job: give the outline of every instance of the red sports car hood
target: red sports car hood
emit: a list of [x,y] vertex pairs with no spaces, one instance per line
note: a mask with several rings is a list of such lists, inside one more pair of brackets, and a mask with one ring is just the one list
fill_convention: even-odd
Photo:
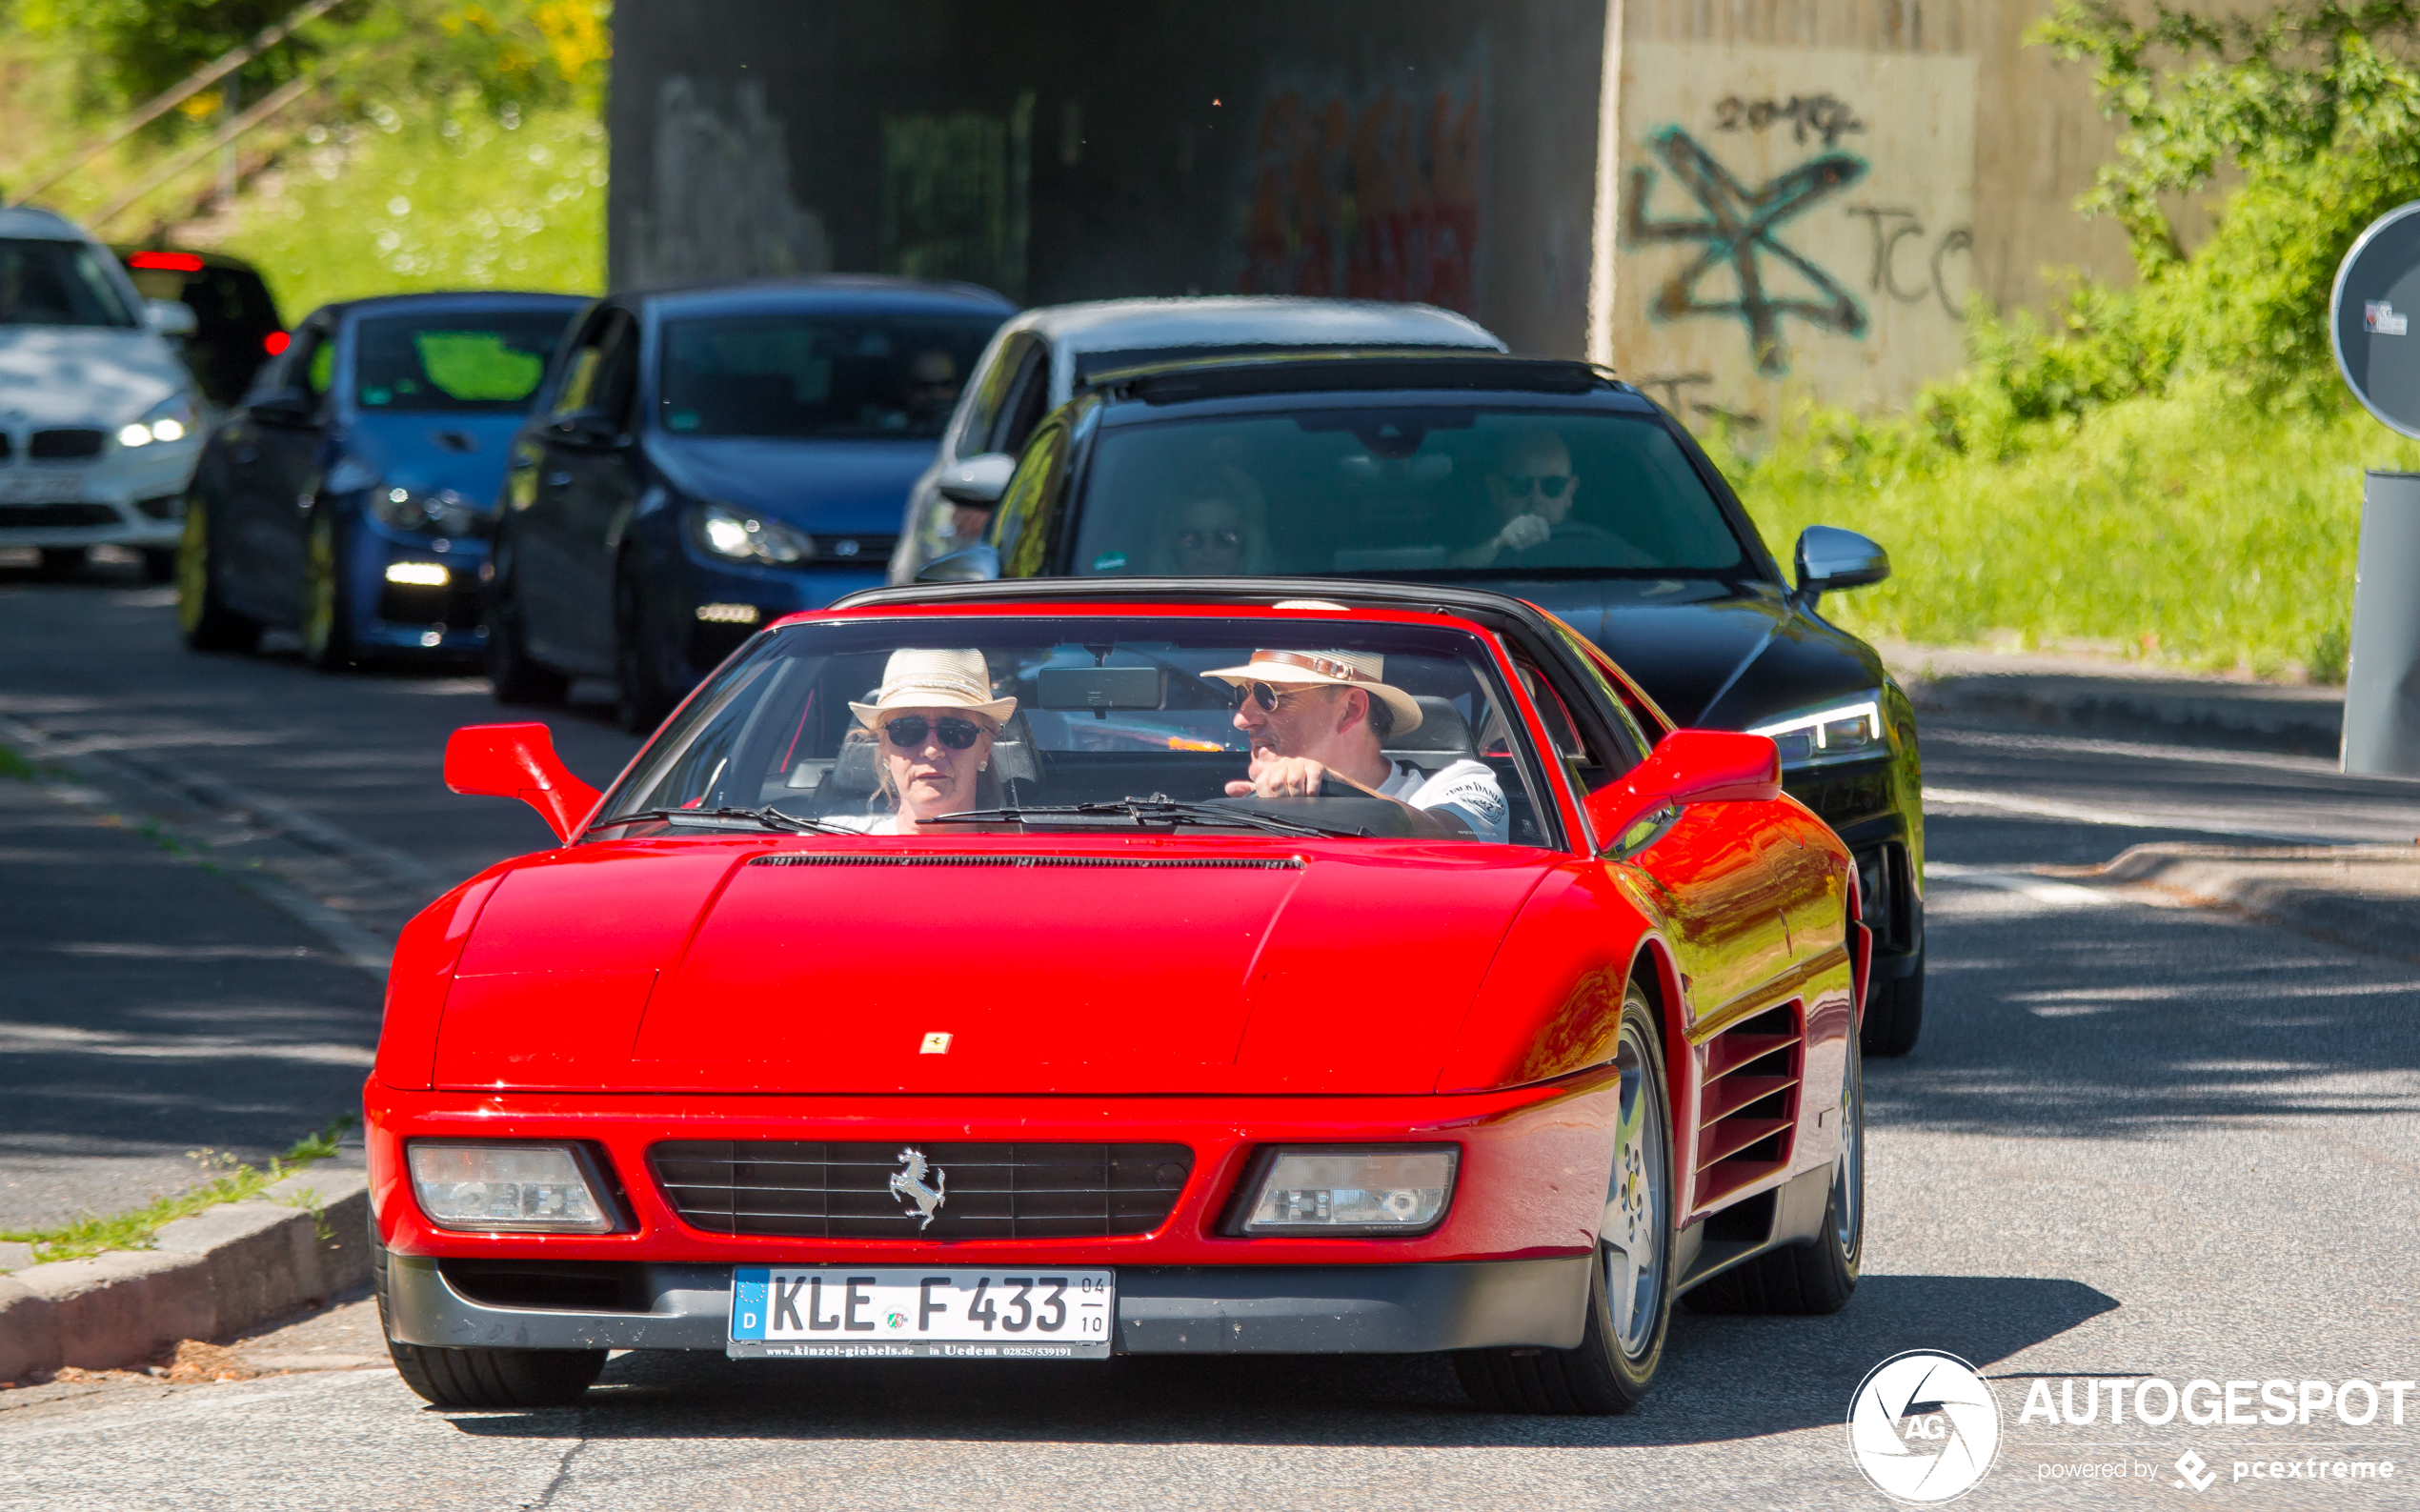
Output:
[[1360,843],[1261,850],[1184,842],[940,854],[908,844],[780,850],[702,839],[578,847],[515,868],[483,910],[446,1001],[434,1068],[439,1087],[814,1093],[1428,1092],[1509,925],[1554,858],[1535,851],[1462,844]]

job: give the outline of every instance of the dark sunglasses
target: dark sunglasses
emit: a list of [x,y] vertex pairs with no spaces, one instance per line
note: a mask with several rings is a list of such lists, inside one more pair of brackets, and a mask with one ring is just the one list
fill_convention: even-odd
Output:
[[1244,691],[1255,703],[1265,712],[1275,712],[1283,700],[1316,691],[1315,687],[1305,687],[1281,689],[1264,681],[1254,681],[1245,686]]
[[1176,535],[1176,542],[1184,549],[1199,551],[1208,546],[1229,551],[1239,549],[1241,542],[1240,531],[1230,528],[1182,531]]
[[936,736],[943,746],[951,750],[963,751],[972,748],[985,731],[973,721],[956,717],[945,717],[931,721],[917,716],[902,716],[886,721],[883,727],[886,737],[894,746],[903,750],[921,749],[929,735]]
[[1502,480],[1509,494],[1517,498],[1529,496],[1534,485],[1541,496],[1550,499],[1560,498],[1576,479],[1570,474],[1503,474]]

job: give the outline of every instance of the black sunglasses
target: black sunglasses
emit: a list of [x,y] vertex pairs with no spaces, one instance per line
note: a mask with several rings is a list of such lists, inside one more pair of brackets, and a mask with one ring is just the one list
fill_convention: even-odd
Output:
[[1177,543],[1184,549],[1198,551],[1206,548],[1232,550],[1240,548],[1241,541],[1241,532],[1231,528],[1180,531],[1176,537]]
[[1560,498],[1575,480],[1572,474],[1502,474],[1502,480],[1509,494],[1514,497],[1527,497],[1531,492],[1533,485],[1541,495],[1549,499]]
[[1243,690],[1257,705],[1266,712],[1275,712],[1282,700],[1317,691],[1317,687],[1280,688],[1264,681],[1253,681]]
[[942,745],[952,750],[962,751],[972,748],[984,731],[982,727],[967,719],[947,716],[932,721],[918,716],[901,716],[886,721],[882,729],[891,744],[903,750],[915,750],[923,747],[929,734],[937,736]]

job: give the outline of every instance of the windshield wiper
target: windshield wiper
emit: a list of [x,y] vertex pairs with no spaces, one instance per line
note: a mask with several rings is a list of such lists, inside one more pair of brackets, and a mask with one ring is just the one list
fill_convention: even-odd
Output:
[[789,814],[769,804],[756,808],[722,807],[708,809],[650,809],[614,816],[599,821],[591,828],[602,828],[644,821],[659,821],[689,824],[702,828],[732,829],[748,823],[756,828],[780,832],[860,836],[863,832]]
[[1214,803],[1176,800],[1156,795],[1148,798],[1130,797],[1119,801],[996,808],[959,813],[920,820],[918,826],[949,822],[1047,823],[1126,827],[1160,823],[1250,828],[1274,833],[1306,837],[1369,838],[1368,830],[1327,827]]

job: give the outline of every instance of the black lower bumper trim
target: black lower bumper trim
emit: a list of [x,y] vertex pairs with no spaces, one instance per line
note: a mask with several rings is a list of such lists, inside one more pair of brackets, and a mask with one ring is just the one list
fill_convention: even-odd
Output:
[[[1302,1266],[1121,1267],[1119,1271],[1117,1351],[1137,1354],[1295,1354],[1412,1353],[1506,1345],[1576,1346],[1583,1330],[1591,1260],[1580,1256],[1562,1259],[1387,1265]],[[488,1304],[469,1299],[447,1280],[435,1260],[388,1256],[389,1327],[398,1341],[432,1346],[556,1349],[723,1349],[730,1313],[731,1269],[728,1265],[634,1265],[639,1283],[627,1292],[647,1310],[605,1312]]]

